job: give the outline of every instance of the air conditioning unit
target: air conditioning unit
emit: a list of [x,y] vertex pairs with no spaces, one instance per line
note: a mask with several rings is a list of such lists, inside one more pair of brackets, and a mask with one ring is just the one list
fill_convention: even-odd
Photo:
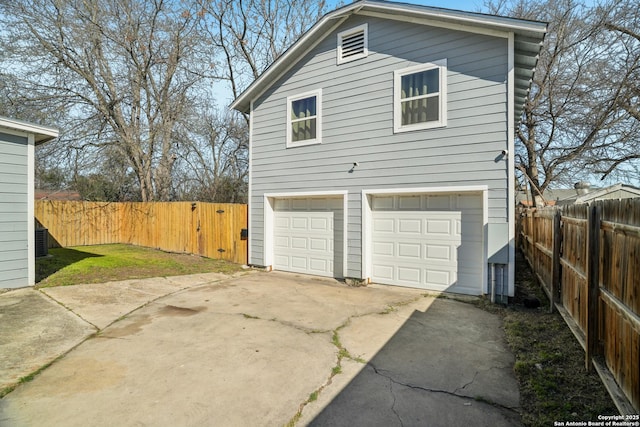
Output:
[[36,258],[43,257],[48,255],[48,229],[44,228],[39,228],[35,230],[35,254]]

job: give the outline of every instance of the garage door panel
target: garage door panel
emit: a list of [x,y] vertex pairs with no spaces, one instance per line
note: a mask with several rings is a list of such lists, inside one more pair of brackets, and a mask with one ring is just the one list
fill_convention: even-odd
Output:
[[373,197],[371,201],[372,212],[371,248],[372,280],[381,283],[411,286],[427,289],[477,294],[481,294],[481,277],[483,257],[483,231],[482,198],[478,195],[442,194],[440,195],[418,195]]
[[285,255],[275,255],[274,257],[274,261],[275,265],[282,267],[284,269],[290,267],[290,257]]
[[420,260],[422,256],[421,255],[421,247],[420,243],[399,243],[397,247],[398,249],[398,257],[402,258],[406,258]]
[[394,281],[394,273],[395,269],[393,265],[375,264],[372,269],[372,276],[382,280],[389,281]]
[[316,218],[312,217],[310,222],[310,226],[309,230],[312,231],[318,231],[322,232],[325,231],[330,231],[331,229],[330,223],[331,223],[333,218]]
[[317,251],[326,251],[330,249],[329,246],[327,239],[313,238],[309,238],[309,249]]
[[410,219],[399,219],[398,222],[397,229],[399,233],[414,234],[422,234],[422,220],[419,218],[412,218]]
[[295,269],[304,270],[306,270],[308,266],[308,259],[305,257],[295,256],[291,256],[291,264],[290,266]]
[[391,242],[378,242],[373,243],[372,251],[373,255],[384,256],[388,256],[393,257],[395,253],[394,248],[395,250],[395,245]]
[[432,261],[439,262],[455,260],[455,253],[449,245],[445,245],[425,244],[424,246],[425,250],[425,254],[424,259],[427,261]]
[[440,219],[432,220],[425,220],[426,225],[425,230],[425,236],[450,236],[455,228],[451,220],[444,220]]
[[308,230],[309,219],[307,218],[293,217],[291,219],[291,223],[290,227],[293,229],[303,230],[304,231]]
[[419,285],[421,282],[421,275],[422,271],[420,268],[412,267],[398,267],[398,282],[409,283]]
[[385,232],[392,233],[395,231],[395,223],[394,219],[390,218],[382,218],[373,220],[373,231],[377,233],[381,233]]
[[276,236],[275,239],[274,243],[275,247],[282,248],[289,248],[290,246],[290,240],[288,237],[280,236]]
[[291,243],[290,247],[293,249],[307,249],[307,247],[308,239],[304,238],[296,237],[294,237],[290,239]]
[[290,219],[291,218],[287,217],[280,216],[275,218],[274,224],[275,228],[286,229],[290,228]]
[[[301,198],[297,199],[276,199],[274,203],[274,268],[281,270],[334,277],[334,258],[339,259],[342,268],[342,222],[344,217],[342,210],[343,203],[342,198]],[[335,238],[340,240],[336,252]],[[339,226],[335,226],[336,221],[340,222]]]
[[454,280],[451,277],[455,274],[448,270],[440,270],[433,268],[425,270],[425,280],[426,284],[433,288],[433,286],[442,287],[437,290],[442,290],[447,287],[453,284]]

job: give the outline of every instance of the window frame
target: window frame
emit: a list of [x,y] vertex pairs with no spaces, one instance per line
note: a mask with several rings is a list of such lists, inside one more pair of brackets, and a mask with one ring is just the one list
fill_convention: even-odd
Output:
[[[447,59],[442,59],[435,61],[421,64],[394,71],[394,133],[445,127],[447,126]],[[439,98],[439,118],[435,121],[430,121],[406,125],[402,125],[402,110],[401,85],[403,76],[424,72],[433,69],[439,69],[439,90],[438,94]]]
[[[304,146],[318,144],[322,144],[322,88],[302,93],[287,97],[286,120],[286,147],[289,148]],[[316,96],[316,112],[315,116],[316,122],[316,137],[313,139],[298,141],[293,141],[292,128],[294,121],[291,117],[292,102]],[[302,120],[308,120],[315,117],[309,117],[311,118],[299,119]]]
[[[365,23],[358,26],[342,31],[337,34],[337,47],[336,52],[337,56],[336,60],[338,65],[349,62],[364,58],[368,56],[368,23]],[[362,53],[348,57],[349,58],[343,58],[342,53],[342,44],[344,38],[356,33],[362,31],[364,39],[364,48]]]

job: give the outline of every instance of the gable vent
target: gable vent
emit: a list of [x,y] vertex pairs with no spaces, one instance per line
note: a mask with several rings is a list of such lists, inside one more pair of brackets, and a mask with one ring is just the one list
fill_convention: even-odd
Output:
[[368,55],[367,24],[365,24],[358,27],[342,32],[338,34],[338,56],[337,60],[338,64],[366,57]]

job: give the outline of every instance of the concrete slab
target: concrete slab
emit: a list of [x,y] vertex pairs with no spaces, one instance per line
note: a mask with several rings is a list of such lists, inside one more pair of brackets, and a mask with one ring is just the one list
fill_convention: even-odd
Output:
[[[158,299],[118,320],[62,358],[29,383],[22,385],[0,401],[0,425],[23,426],[55,426],[118,425],[127,426],[198,425],[310,425],[452,425],[518,425],[518,414],[508,405],[517,404],[518,390],[511,369],[513,361],[504,344],[499,319],[468,304],[427,297],[417,290],[395,287],[350,288],[333,280],[293,274],[260,272],[241,277],[203,284],[197,279],[179,278],[180,286],[191,286]],[[82,302],[81,293],[90,299],[90,291],[56,295],[64,305],[74,306],[95,317],[110,289],[115,306],[120,301],[128,307],[127,295],[136,297],[135,286],[124,285],[100,288],[104,298]],[[147,294],[171,288],[165,283],[150,281],[142,290]]]
[[98,284],[83,284],[61,287],[45,288],[41,291],[58,301],[88,322],[100,329],[103,329],[123,316],[160,297],[191,287],[209,283],[214,283],[231,277],[220,273],[208,273],[185,276],[162,277],[109,282]]
[[15,385],[21,378],[30,374],[51,362],[86,339],[90,335],[96,332],[96,329],[76,316],[54,301],[32,288],[23,288],[0,294],[0,390]]
[[384,425],[419,425],[442,426],[471,424],[476,425],[509,426],[519,425],[519,388],[513,373],[514,358],[508,349],[498,317],[466,303],[443,299],[429,301],[427,311],[415,310],[407,316],[414,306],[409,305],[390,315],[375,315],[353,319],[350,326],[341,331],[341,341],[352,355],[364,358],[368,363],[344,389],[335,391],[328,387],[325,392],[335,397],[321,410],[313,408],[310,425],[325,426],[374,425],[382,420]]

